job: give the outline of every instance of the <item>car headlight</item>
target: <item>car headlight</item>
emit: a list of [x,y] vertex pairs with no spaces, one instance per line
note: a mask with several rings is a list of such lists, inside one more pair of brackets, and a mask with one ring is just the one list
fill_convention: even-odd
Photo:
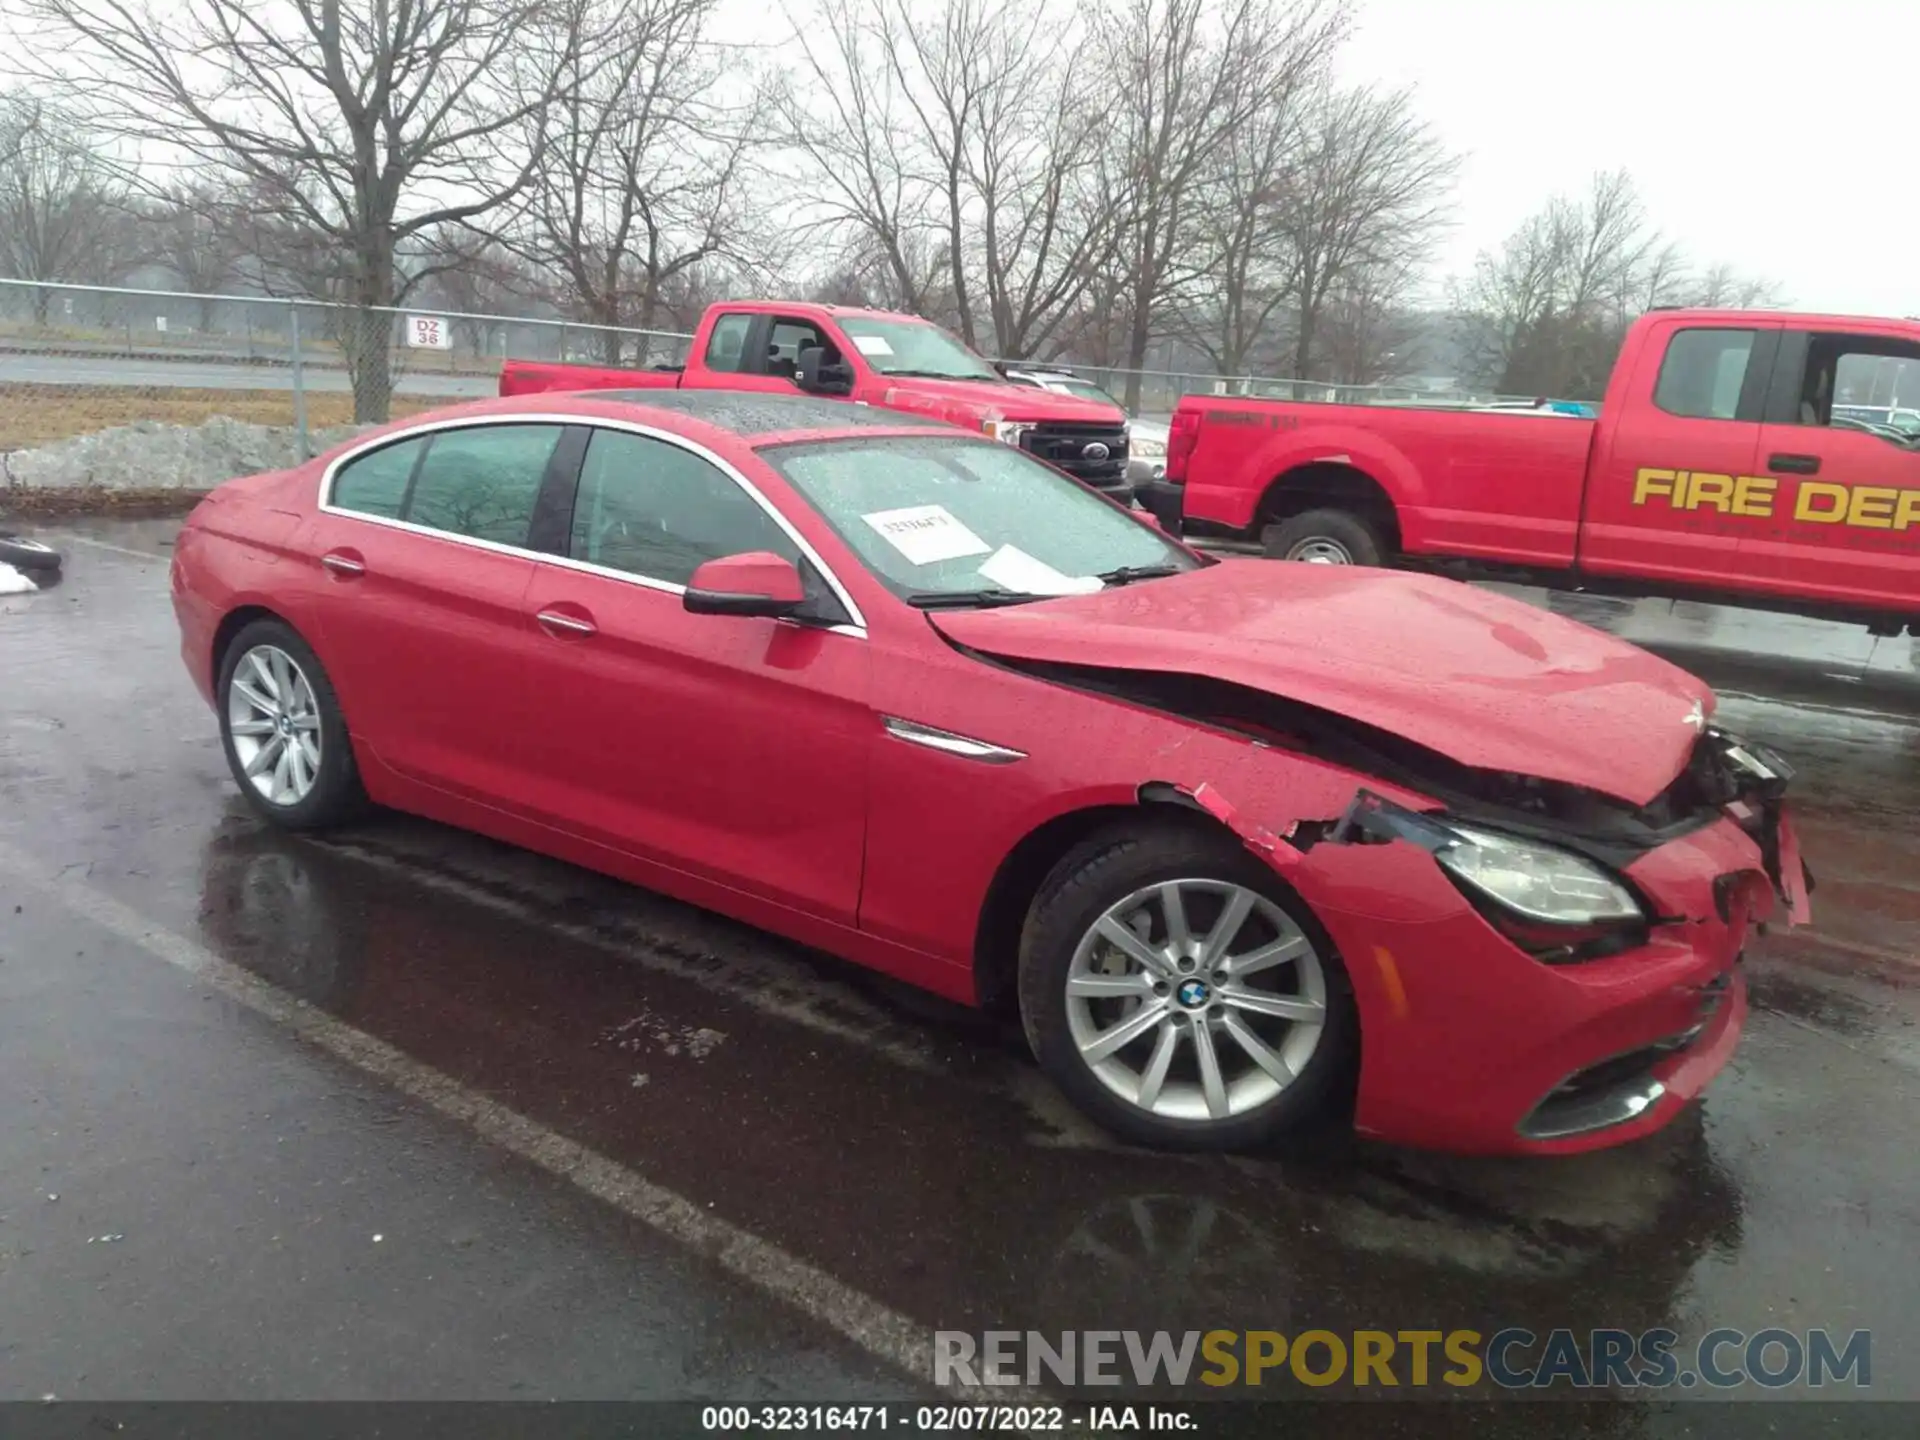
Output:
[[1158,460],[1164,460],[1167,453],[1167,446],[1164,440],[1130,437],[1130,455],[1135,458]]
[[998,420],[987,420],[982,425],[983,432],[991,438],[1013,446],[1019,446],[1025,433],[1033,427],[1033,422],[1025,422]]
[[1452,877],[1526,920],[1556,926],[1587,926],[1642,920],[1644,912],[1631,892],[1599,866],[1579,856],[1554,847],[1447,822],[1460,840],[1437,851],[1436,860]]

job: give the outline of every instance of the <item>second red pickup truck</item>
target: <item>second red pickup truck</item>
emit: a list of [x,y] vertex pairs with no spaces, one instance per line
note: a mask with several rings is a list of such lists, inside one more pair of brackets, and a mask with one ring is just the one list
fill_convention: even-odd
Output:
[[1920,390],[1920,322],[1764,312],[1667,310],[1648,313],[1628,333],[1598,417],[1285,402],[1217,396],[1183,398],[1171,423],[1165,479],[1140,498],[1170,529],[1259,540],[1270,556],[1324,563],[1449,565],[1564,588],[1705,599],[1865,623],[1879,634],[1920,633],[1920,435],[1848,417],[1845,402],[1867,392]]
[[794,301],[722,302],[707,309],[692,339],[686,366],[639,370],[513,360],[504,363],[498,388],[501,396],[576,390],[719,389],[791,394],[797,392],[936,417],[1011,443],[1124,503],[1130,496],[1127,415],[1111,404],[1012,383],[947,331],[917,316]]

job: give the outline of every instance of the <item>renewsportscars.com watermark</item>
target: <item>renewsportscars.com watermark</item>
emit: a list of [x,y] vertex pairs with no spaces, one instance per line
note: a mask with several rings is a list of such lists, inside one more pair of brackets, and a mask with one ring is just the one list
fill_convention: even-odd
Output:
[[1519,1327],[1484,1333],[1476,1330],[1238,1331],[935,1332],[933,1382],[940,1386],[1203,1386],[1226,1389],[1361,1387],[1621,1390],[1705,1387],[1719,1392],[1753,1385],[1767,1390],[1871,1386],[1871,1331],[1715,1329],[1686,1347],[1675,1330],[1556,1329],[1540,1334]]

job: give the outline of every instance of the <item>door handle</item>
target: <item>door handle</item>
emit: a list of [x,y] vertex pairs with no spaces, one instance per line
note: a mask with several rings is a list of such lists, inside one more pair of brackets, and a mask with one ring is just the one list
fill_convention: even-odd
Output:
[[1820,457],[1813,455],[1788,453],[1772,454],[1768,462],[1769,468],[1779,473],[1810,475],[1817,474],[1820,468]]
[[340,553],[329,553],[322,556],[320,562],[326,568],[342,577],[356,577],[366,574],[366,566],[360,561]]
[[550,633],[561,632],[583,636],[590,636],[597,633],[597,627],[590,621],[555,611],[546,610],[538,613],[536,617],[538,623]]

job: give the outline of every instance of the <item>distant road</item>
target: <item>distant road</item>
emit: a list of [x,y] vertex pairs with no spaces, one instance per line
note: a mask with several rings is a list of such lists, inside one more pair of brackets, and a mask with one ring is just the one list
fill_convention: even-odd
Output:
[[[289,366],[226,364],[217,361],[159,361],[102,357],[0,352],[0,382],[82,386],[133,386],[225,390],[292,390],[294,374]],[[412,373],[400,375],[394,388],[400,393],[428,396],[479,397],[495,395],[497,382],[493,374]],[[344,369],[309,367],[303,371],[303,384],[308,390],[344,392],[351,389]]]

